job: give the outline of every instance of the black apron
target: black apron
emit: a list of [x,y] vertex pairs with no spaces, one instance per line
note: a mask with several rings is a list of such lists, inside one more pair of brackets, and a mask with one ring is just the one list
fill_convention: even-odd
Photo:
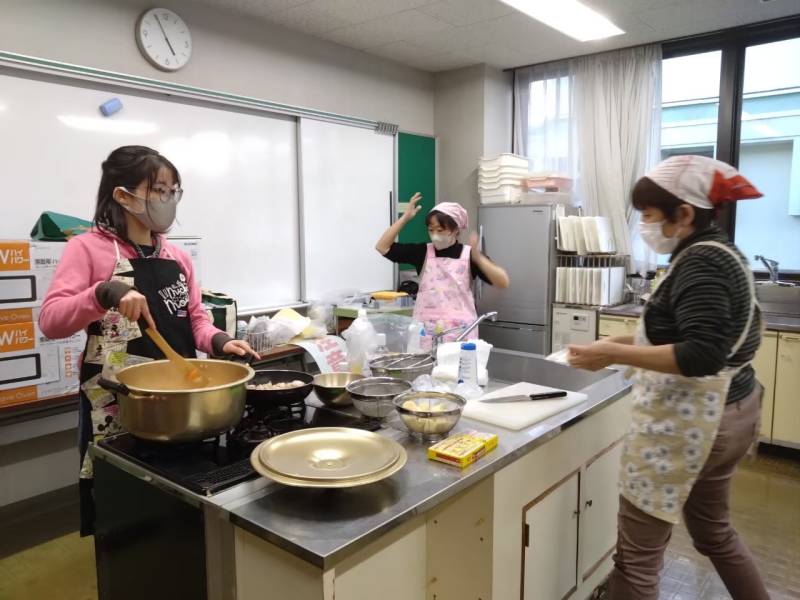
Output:
[[[79,443],[81,474],[79,485],[81,508],[81,536],[92,535],[94,531],[95,511],[92,487],[92,466],[87,451],[91,442],[121,431],[115,417],[119,405],[113,394],[98,387],[96,382],[102,372],[106,358],[111,351],[157,360],[166,358],[151,339],[140,331],[137,324],[129,321],[115,310],[109,310],[102,319],[91,324],[88,329],[88,337],[80,372]],[[140,258],[126,259],[120,257],[116,241],[117,261],[111,279],[126,282],[147,298],[151,314],[158,330],[177,352],[188,359],[196,357],[195,342],[189,316],[189,300],[188,281],[176,260],[159,258],[157,246],[154,254],[145,258],[146,253],[139,248]]]

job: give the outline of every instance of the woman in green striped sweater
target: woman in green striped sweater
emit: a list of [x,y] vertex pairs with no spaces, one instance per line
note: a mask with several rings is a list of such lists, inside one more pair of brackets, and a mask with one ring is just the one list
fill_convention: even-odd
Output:
[[744,257],[712,220],[720,204],[762,195],[730,165],[702,156],[675,156],[663,162],[638,181],[633,190],[633,206],[641,212],[640,232],[644,241],[659,254],[672,254],[667,275],[647,303],[636,335],[599,341],[587,346],[570,346],[569,359],[573,367],[595,370],[615,363],[634,367],[632,424],[624,444],[620,475],[619,532],[614,570],[609,585],[611,599],[658,599],[659,574],[673,526],[682,514],[697,549],[710,558],[733,599],[761,600],[769,598],[750,552],[732,527],[729,516],[730,483],[737,463],[757,439],[762,391],[750,364],[761,342],[761,319],[752,274]]

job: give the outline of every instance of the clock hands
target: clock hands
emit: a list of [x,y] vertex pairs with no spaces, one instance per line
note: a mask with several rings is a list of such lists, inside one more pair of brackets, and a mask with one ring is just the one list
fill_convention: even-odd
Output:
[[162,24],[157,14],[154,14],[155,19],[159,25],[159,26],[167,44],[169,48],[173,55],[173,56],[177,56],[169,40]]

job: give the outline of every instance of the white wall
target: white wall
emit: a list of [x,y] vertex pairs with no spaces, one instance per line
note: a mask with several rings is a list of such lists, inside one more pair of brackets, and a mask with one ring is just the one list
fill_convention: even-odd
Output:
[[151,0],[3,0],[0,4],[0,50],[256,97],[262,99],[399,124],[402,130],[433,133],[433,75],[354,50],[226,11],[206,7],[187,0],[162,0],[156,4],[177,11],[191,27],[194,48],[191,62],[178,73],[164,73],[150,66],[139,53],[134,37],[134,26],[140,13],[154,5]]
[[437,74],[435,85],[435,132],[439,142],[439,201],[459,202],[468,210],[471,226],[477,222],[477,162],[482,153],[483,135],[483,66],[479,65]]
[[[191,62],[181,72],[169,74],[154,69],[141,56],[134,40],[134,27],[140,12],[153,6],[152,0],[1,0],[0,5],[0,50],[227,92],[353,116],[396,123],[404,130],[433,134],[433,76],[387,60],[221,10],[206,7],[187,0],[162,0],[156,4],[177,11],[191,27],[194,48]],[[62,433],[56,438],[37,424],[32,427],[25,424],[0,428],[2,436],[12,436],[25,428],[27,437],[46,436],[15,442],[13,456],[6,452],[6,461],[0,461],[0,474],[10,487],[0,488],[0,506],[77,482],[78,466],[75,430]],[[74,413],[68,418],[77,426]],[[24,486],[18,483],[25,474]]]
[[477,190],[477,173],[478,159],[483,156],[491,156],[511,151],[511,134],[512,98],[511,75],[485,65],[478,65],[437,74],[435,81],[435,133],[439,140],[439,161],[440,201],[455,201],[460,203],[469,211],[471,227],[477,225],[477,212],[479,200]]
[[486,66],[484,73],[484,95],[483,152],[485,156],[493,156],[503,153],[511,152],[512,144],[512,91],[513,76],[511,72],[505,72],[495,68]]
[[[477,224],[476,170],[478,157],[510,150],[511,124],[511,87],[508,75],[482,65],[440,74],[435,76],[344,47],[220,10],[212,9],[187,0],[162,0],[157,4],[177,11],[192,28],[194,50],[191,63],[178,73],[170,74],[155,70],[140,56],[132,33],[138,14],[154,5],[150,0],[0,0],[0,50],[239,94],[353,116],[396,123],[404,130],[439,136],[439,164],[440,199],[462,202],[469,211],[472,224]],[[63,448],[63,437],[58,444],[17,442],[14,462],[34,461],[42,473],[69,473],[64,480],[45,477],[32,479],[22,494],[0,494],[0,505],[65,485],[77,477],[76,448]],[[76,470],[63,468],[74,461]]]

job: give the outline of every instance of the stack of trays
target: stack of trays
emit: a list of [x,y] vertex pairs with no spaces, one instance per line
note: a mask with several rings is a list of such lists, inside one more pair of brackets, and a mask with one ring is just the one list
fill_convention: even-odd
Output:
[[406,450],[395,441],[369,431],[343,427],[328,427],[307,429],[287,433],[265,441],[254,449],[250,458],[252,466],[260,475],[289,486],[316,488],[336,488],[353,487],[373,483],[389,477],[403,468],[407,460]]
[[523,184],[528,175],[528,161],[526,157],[507,153],[491,159],[483,158],[479,161],[478,189],[482,204],[504,204],[519,203],[524,191]]

